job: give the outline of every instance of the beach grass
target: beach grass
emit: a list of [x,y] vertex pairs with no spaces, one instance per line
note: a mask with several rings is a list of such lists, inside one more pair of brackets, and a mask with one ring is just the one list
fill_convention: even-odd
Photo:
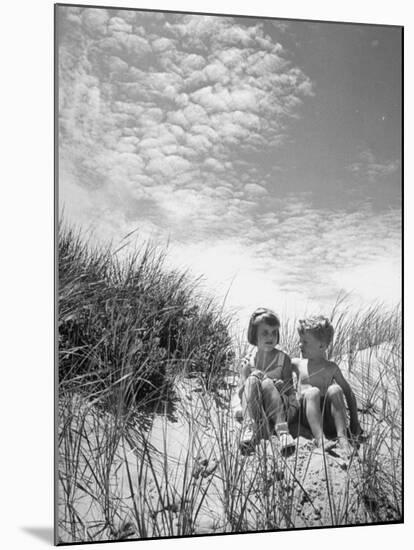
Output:
[[[59,229],[59,277],[57,495],[57,543],[68,543],[288,529],[334,525],[351,525],[402,521],[402,379],[401,308],[388,309],[375,303],[356,313],[350,309],[345,296],[340,296],[332,308],[331,317],[336,330],[329,357],[338,362],[356,393],[365,440],[351,460],[317,454],[305,438],[300,438],[294,454],[284,457],[275,441],[261,441],[253,454],[245,456],[238,451],[242,429],[234,417],[236,371],[245,346],[230,336],[233,319],[222,307],[199,292],[199,280],[165,267],[166,252],[149,243],[120,260],[116,250],[88,247],[82,235],[62,223]],[[292,356],[298,355],[295,320],[286,320],[281,329],[281,345]]]

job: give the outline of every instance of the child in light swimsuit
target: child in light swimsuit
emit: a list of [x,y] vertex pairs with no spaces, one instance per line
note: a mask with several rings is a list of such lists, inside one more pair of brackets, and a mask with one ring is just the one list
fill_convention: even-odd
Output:
[[247,333],[248,342],[256,348],[242,360],[240,370],[240,381],[238,394],[241,402],[241,409],[237,415],[239,419],[243,418],[244,424],[244,431],[240,444],[242,452],[250,452],[261,438],[268,438],[275,433],[279,438],[283,451],[293,447],[295,443],[288,430],[288,424],[296,418],[299,406],[293,385],[291,360],[288,355],[276,347],[279,341],[280,320],[274,312],[265,308],[259,308],[251,316]]

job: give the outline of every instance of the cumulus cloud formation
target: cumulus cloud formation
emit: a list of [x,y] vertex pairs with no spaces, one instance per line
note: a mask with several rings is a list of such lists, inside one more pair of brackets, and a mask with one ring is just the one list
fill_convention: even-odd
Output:
[[[283,141],[289,119],[297,117],[301,102],[312,93],[312,83],[301,70],[293,66],[282,46],[265,33],[261,24],[245,25],[231,18],[60,7],[59,12],[59,109],[61,187],[69,186],[61,195],[70,210],[71,197],[79,196],[78,186],[101,194],[113,216],[127,219],[129,223],[156,224],[183,241],[245,230],[253,223],[250,219],[255,209],[266,204],[266,197],[275,190],[269,166],[260,166],[259,155],[269,148],[276,152]],[[92,209],[84,217],[102,219],[100,209]],[[144,208],[152,201],[157,208]],[[188,234],[189,223],[194,231]],[[246,154],[249,162],[241,160]]]
[[[345,278],[367,260],[375,263],[377,256],[399,250],[399,212],[375,213],[365,206],[355,213],[319,210],[306,195],[279,196],[276,174],[283,144],[289,141],[289,126],[300,118],[302,104],[314,95],[312,81],[293,61],[281,42],[289,24],[274,22],[270,37],[261,21],[236,18],[58,6],[59,159],[59,198],[67,216],[81,225],[92,226],[104,239],[119,238],[139,226],[142,236],[170,237],[177,259],[191,258],[192,264],[214,279],[214,264],[205,260],[222,250],[221,272],[227,281],[238,268],[241,282],[255,277],[268,292],[304,295],[311,282],[313,295],[325,299],[340,288],[340,273]],[[373,181],[398,169],[398,163],[381,163],[367,150],[349,167],[353,174]],[[244,283],[234,283],[241,297]]]
[[338,291],[341,286],[341,272],[346,269],[356,267],[384,257],[398,258],[400,253],[400,214],[398,210],[392,210],[380,214],[376,213],[367,205],[358,211],[350,213],[341,210],[335,211],[314,208],[305,199],[301,202],[296,198],[291,198],[293,204],[289,204],[289,199],[281,202],[278,209],[275,203],[274,208],[279,216],[274,218],[270,216],[261,223],[255,225],[254,232],[246,231],[245,242],[256,250],[255,256],[273,268],[269,270],[280,278],[278,282],[288,292],[299,288],[303,290],[312,282],[313,289],[321,295]]
[[239,232],[206,241],[203,249],[189,243],[174,246],[174,255],[184,266],[204,275],[211,281],[216,293],[226,296],[227,304],[240,310],[245,326],[252,310],[259,305],[265,305],[289,316],[303,315],[305,310],[328,314],[340,293],[344,290],[350,292],[358,307],[363,303],[379,301],[392,306],[398,301],[401,284],[401,229],[400,212],[396,210],[381,214],[376,213],[367,205],[351,215],[341,210],[335,212],[313,208],[307,201],[297,202],[292,196],[291,201],[280,203],[277,215],[267,215],[258,223],[247,223],[244,232],[240,223]]
[[360,178],[364,178],[373,183],[379,179],[393,174],[399,170],[400,164],[398,160],[392,160],[385,162],[380,162],[376,157],[371,150],[366,150],[359,154],[357,162],[352,163],[349,167],[349,170],[356,176]]
[[[169,15],[99,9],[63,8],[59,10],[60,154],[65,163],[72,163],[80,185],[91,186],[107,182],[108,168],[102,166],[100,154],[109,155],[112,177],[119,170],[128,172],[131,192],[140,192],[143,176],[151,178],[154,185],[168,184],[172,192],[184,182],[219,187],[225,186],[242,195],[249,196],[253,190],[238,182],[240,175],[235,161],[245,152],[254,155],[270,144],[280,143],[289,117],[296,117],[303,98],[312,93],[311,81],[298,69],[290,64],[281,45],[265,34],[260,24],[245,26],[230,18],[220,18],[209,16]],[[211,176],[222,172],[221,180],[214,181]],[[252,177],[252,185],[266,185]],[[87,152],[87,162],[80,158]]]

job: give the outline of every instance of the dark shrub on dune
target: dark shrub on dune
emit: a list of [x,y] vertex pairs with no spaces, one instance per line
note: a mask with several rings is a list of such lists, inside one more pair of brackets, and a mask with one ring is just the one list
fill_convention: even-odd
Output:
[[58,268],[59,308],[58,316],[59,390],[79,391],[99,400],[126,404],[146,402],[159,399],[165,392],[175,375],[198,373],[209,386],[216,385],[234,357],[229,330],[230,321],[212,301],[201,297],[197,292],[199,280],[190,280],[187,274],[165,268],[165,252],[149,243],[120,261],[110,248],[93,248],[85,244],[85,239],[63,224],[59,230]]

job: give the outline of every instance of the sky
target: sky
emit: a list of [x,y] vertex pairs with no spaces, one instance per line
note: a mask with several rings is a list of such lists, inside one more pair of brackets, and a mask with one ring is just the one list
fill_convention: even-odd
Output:
[[59,208],[67,221],[91,232],[97,241],[118,243],[132,231],[131,246],[149,239],[168,246],[168,264],[187,269],[195,276],[204,275],[204,288],[236,312],[242,325],[257,306],[271,307],[286,317],[329,312],[341,291],[349,292],[356,307],[378,301],[392,306],[401,300],[401,30],[397,27],[182,14],[59,6],[57,15],[59,110],[58,166]]

